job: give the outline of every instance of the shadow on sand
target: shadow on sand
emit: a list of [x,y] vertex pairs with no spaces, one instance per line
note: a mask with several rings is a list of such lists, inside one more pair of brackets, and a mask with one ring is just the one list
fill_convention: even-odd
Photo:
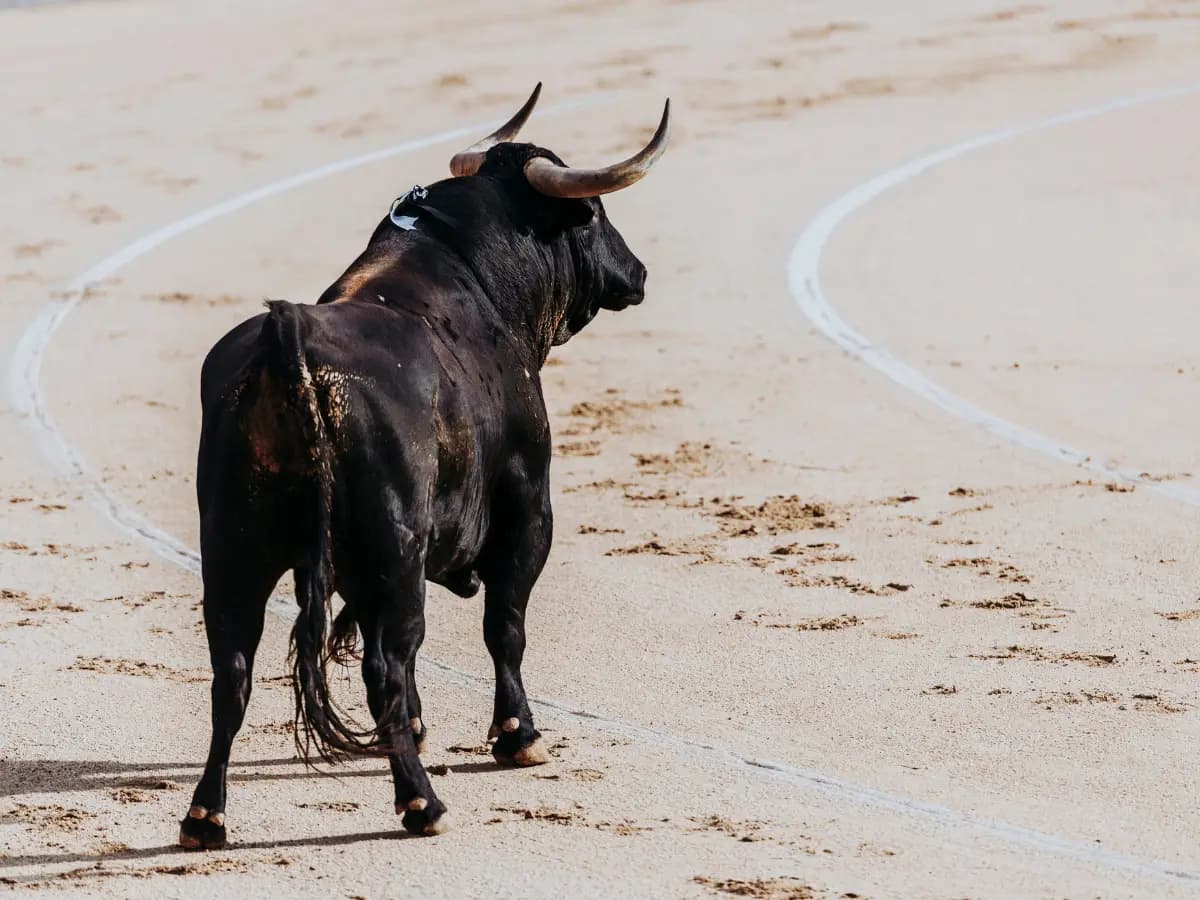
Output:
[[[174,844],[109,851],[85,851],[15,855],[0,854],[0,870],[31,866],[85,865],[67,871],[0,877],[0,884],[23,885],[82,882],[125,875],[180,875],[214,871],[236,871],[241,865],[240,851],[276,850],[310,846],[337,846],[369,841],[405,839],[410,836],[398,825],[390,830],[248,842],[233,841],[227,850],[207,853],[188,852]],[[0,797],[14,797],[26,794],[64,794],[72,792],[129,788],[161,791],[174,781],[188,791],[203,769],[200,763],[125,763],[113,761],[24,760],[0,760]],[[233,782],[331,777],[373,777],[391,782],[385,763],[377,770],[347,769],[304,769],[298,757],[235,762],[228,778]],[[432,767],[435,771],[462,774],[495,772],[503,768],[491,760]],[[164,863],[150,867],[118,865],[122,863],[161,859]],[[182,813],[187,794],[179,792]]]

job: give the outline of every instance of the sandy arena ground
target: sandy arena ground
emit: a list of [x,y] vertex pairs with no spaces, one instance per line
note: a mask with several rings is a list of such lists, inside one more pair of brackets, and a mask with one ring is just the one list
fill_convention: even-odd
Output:
[[[0,10],[0,354],[11,389],[0,403],[0,885],[41,896],[836,896],[1188,896],[1200,890],[1200,695],[1197,362],[1183,338],[1200,333],[1200,94],[1181,93],[981,147],[900,184],[837,224],[819,261],[824,295],[848,323],[925,377],[992,414],[1149,478],[1133,486],[1012,444],[893,383],[814,329],[788,289],[791,248],[819,210],[870,178],[921,154],[1007,126],[1200,82],[1200,2],[1081,0],[1002,6],[994,0],[452,4],[114,0]],[[525,678],[557,758],[537,770],[497,770],[481,746],[490,716],[491,667],[480,636],[481,604],[432,591],[421,677],[436,785],[457,826],[440,839],[402,840],[384,765],[363,762],[317,777],[294,760],[284,661],[288,621],[269,621],[246,726],[233,749],[228,851],[188,855],[174,841],[208,742],[207,654],[199,620],[199,581],[103,513],[107,504],[195,547],[194,465],[200,360],[215,338],[270,296],[310,301],[346,267],[397,193],[445,176],[449,155],[512,110],[541,78],[545,104],[524,134],[580,164],[608,163],[641,145],[668,94],[676,111],[673,146],[647,182],[610,199],[610,215],[651,270],[645,305],[601,317],[542,373],[556,428],[557,544],[533,602]],[[468,128],[255,200],[248,191],[338,160]],[[147,234],[168,240],[111,271],[82,297],[62,291],[90,266]],[[40,316],[79,300],[44,346],[41,413],[29,406]],[[176,236],[159,230],[232,197],[239,206]],[[45,432],[49,420],[86,470],[76,474]]]

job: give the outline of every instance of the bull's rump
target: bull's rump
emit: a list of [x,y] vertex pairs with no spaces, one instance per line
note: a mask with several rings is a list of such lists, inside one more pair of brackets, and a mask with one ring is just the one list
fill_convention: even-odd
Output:
[[462,373],[449,372],[421,320],[369,303],[289,307],[297,330],[292,348],[278,334],[277,312],[258,315],[237,326],[214,346],[202,371],[203,421],[197,483],[202,520],[221,520],[205,530],[226,533],[231,519],[279,536],[281,545],[305,542],[313,485],[327,478],[337,545],[362,544],[363,530],[375,534],[400,526],[417,540],[436,537],[438,546],[429,548],[434,569],[454,566],[477,551],[485,530],[484,493],[479,448],[489,426],[461,396]]

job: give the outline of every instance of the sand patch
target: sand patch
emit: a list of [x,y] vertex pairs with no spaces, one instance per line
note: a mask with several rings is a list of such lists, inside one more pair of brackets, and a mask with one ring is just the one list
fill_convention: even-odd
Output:
[[703,876],[694,876],[692,882],[715,893],[761,900],[812,900],[820,896],[814,888],[797,878],[789,877],[742,879],[726,879]]
[[[0,883],[20,886],[27,889],[51,888],[65,884],[82,885],[99,880],[126,877],[138,879],[145,879],[157,876],[198,876],[249,871],[249,863],[243,860],[219,856],[213,856],[194,862],[160,865],[143,868],[129,867],[112,867],[103,861],[91,866],[77,868],[42,878],[27,880],[0,876]],[[289,865],[291,860],[281,857],[273,861],[275,865]]]
[[793,28],[788,33],[789,38],[796,41],[823,41],[836,34],[843,33],[850,33],[868,31],[867,23],[850,21],[838,22],[834,21],[823,25]]
[[211,307],[222,307],[248,304],[252,302],[246,298],[231,294],[206,295],[192,292],[176,291],[167,291],[159,293],[143,295],[143,299],[153,302],[169,304],[193,304]]
[[992,653],[970,654],[973,659],[1004,661],[1019,659],[1042,662],[1061,663],[1082,663],[1089,666],[1098,667],[1110,666],[1118,663],[1117,654],[1107,652],[1055,651],[1044,648],[1018,645],[1012,645],[996,649]]
[[638,544],[610,549],[604,555],[609,556],[629,556],[640,555],[693,557],[696,562],[711,563],[719,560],[714,547],[702,538],[666,539],[654,535],[651,539]]
[[594,457],[600,454],[602,446],[600,440],[579,440],[562,442],[555,446],[555,451],[559,456],[570,457]]
[[1034,15],[1045,11],[1045,7],[1034,5],[1021,5],[1014,7],[998,10],[976,17],[970,21],[983,23],[996,22],[1007,22]]
[[565,414],[572,421],[560,433],[565,436],[588,435],[603,432],[617,434],[624,433],[635,427],[646,427],[640,420],[644,419],[644,414],[658,409],[683,407],[682,393],[674,389],[666,389],[659,397],[648,400],[633,400],[619,396],[619,392],[614,389],[607,389],[602,399],[583,401],[572,405]]
[[577,533],[585,535],[592,534],[623,534],[625,529],[617,527],[608,527],[585,524],[577,527]]
[[817,529],[836,528],[848,518],[829,504],[809,500],[796,495],[774,495],[757,504],[744,504],[736,502],[736,498],[728,500],[714,499],[717,508],[706,512],[707,515],[718,520],[721,531],[728,537],[752,536],[761,534],[777,535]]
[[1194,608],[1193,609],[1165,612],[1156,612],[1155,614],[1160,617],[1169,621],[1191,621],[1200,619],[1200,608]]
[[719,455],[711,442],[684,441],[670,454],[655,453],[647,454],[642,453],[634,454],[634,460],[640,474],[679,475],[691,478],[710,476],[723,469]]
[[1147,713],[1176,714],[1185,712],[1193,708],[1193,704],[1167,697],[1163,693],[1151,691],[1134,693],[1126,697],[1108,690],[1095,689],[1090,690],[1085,689],[1073,691],[1050,691],[1038,693],[1032,701],[1046,710],[1053,710],[1071,707],[1103,704],[1114,705],[1121,710],[1131,710]]
[[972,601],[966,605],[972,608],[994,610],[1006,610],[1025,609],[1048,605],[1045,601],[1029,597],[1021,592],[1016,592],[1000,598]]
[[849,576],[822,574],[811,574],[794,567],[779,569],[778,574],[784,578],[790,586],[805,588],[835,588],[847,591],[853,594],[864,594],[883,597],[892,596],[909,591],[913,585],[895,581],[881,585],[875,585]]
[[41,240],[43,241],[24,243],[14,246],[12,252],[14,257],[21,259],[36,258],[41,256],[44,252],[57,246],[62,246],[64,242],[54,239]]
[[153,795],[145,791],[136,788],[124,787],[110,791],[110,797],[116,802],[122,804],[131,804],[148,802],[153,799]]
[[735,821],[720,815],[715,814],[705,817],[690,817],[689,821],[695,823],[689,830],[697,832],[718,832],[742,842],[752,842],[764,840],[762,832],[767,823],[759,820],[751,820]]
[[532,807],[516,806],[493,806],[492,811],[509,814],[510,818],[497,817],[489,820],[486,824],[499,824],[509,821],[530,821],[548,824],[589,828],[612,833],[622,836],[628,836],[653,830],[651,826],[638,824],[631,820],[609,821],[590,821],[580,811],[579,803],[572,809],[562,809],[545,806]]
[[797,631],[836,631],[856,627],[864,623],[864,619],[854,615],[843,615],[829,617],[821,617],[806,619],[790,623],[765,623],[765,628],[782,629]]
[[987,557],[958,557],[945,560],[929,560],[930,564],[946,569],[963,569],[970,570],[982,577],[988,577],[1007,582],[1025,584],[1030,582],[1030,578],[1014,565],[1010,563],[998,561]]
[[302,809],[326,812],[340,812],[345,813],[354,812],[362,808],[362,804],[354,801],[319,801],[317,802],[297,803],[297,807]]
[[795,542],[788,544],[776,546],[769,551],[772,556],[781,557],[801,557],[803,562],[807,564],[846,563],[856,561],[856,557],[850,554],[838,552],[839,544],[830,542],[802,543]]
[[0,812],[0,823],[24,825],[37,831],[56,831],[75,832],[89,824],[96,818],[95,814],[86,811],[53,804],[35,804],[17,803]]
[[172,668],[159,663],[120,658],[78,656],[74,663],[67,667],[65,671],[78,671],[101,674],[150,677],[190,683],[205,682],[209,681],[211,676],[198,670],[184,670]]

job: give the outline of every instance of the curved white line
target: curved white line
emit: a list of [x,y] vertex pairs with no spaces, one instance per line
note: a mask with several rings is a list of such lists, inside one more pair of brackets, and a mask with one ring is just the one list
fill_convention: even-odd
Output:
[[1200,93],[1200,83],[1131,97],[984,134],[925,155],[874,177],[850,190],[821,210],[797,240],[788,260],[788,281],[795,300],[808,319],[824,335],[864,363],[951,415],[984,429],[1006,441],[1086,469],[1115,480],[1141,484],[1181,502],[1200,506],[1200,490],[1179,484],[1151,480],[1138,471],[1111,466],[1095,459],[1092,455],[993,414],[947,390],[853,328],[837,312],[822,289],[819,273],[821,256],[831,236],[849,217],[888,190],[912,179],[941,164],[980,149],[1021,136],[1136,106]]
[[[40,372],[50,340],[88,290],[156,248],[181,235],[274,196],[342,172],[460,138],[470,137],[499,124],[489,121],[456,128],[340,160],[281,179],[200,210],[142,236],[73,278],[62,291],[62,298],[47,303],[19,338],[10,363],[10,392],[15,408],[31,417],[37,428],[45,452],[59,471],[79,481],[94,504],[120,529],[136,537],[164,558],[194,572],[199,572],[200,558],[196,552],[140,515],[108,490],[103,481],[90,475],[78,454],[50,416],[40,384]],[[540,110],[542,116],[567,112],[608,100],[611,95],[599,94],[586,99],[556,105]]]
[[[61,297],[46,304],[19,338],[10,361],[9,375],[10,395],[17,410],[30,416],[37,429],[44,453],[60,472],[78,481],[90,500],[121,530],[133,536],[160,556],[197,574],[200,570],[200,554],[141,515],[109,490],[102,480],[92,475],[50,415],[40,383],[41,368],[51,339],[87,292],[131,263],[165,243],[199,227],[268,199],[333,175],[457,139],[473,136],[499,124],[496,119],[444,131],[332,162],[272,182],[185,216],[138,238],[73,278],[61,291]],[[611,100],[613,95],[601,93],[579,100],[548,106],[539,111],[540,116],[561,114]],[[293,615],[292,605],[274,597],[271,606],[278,612]]]
[[[40,370],[51,338],[89,288],[173,238],[267,198],[349,169],[483,131],[494,123],[483,123],[432,135],[326,165],[272,183],[207,208],[147,234],[81,273],[66,286],[63,299],[49,302],[20,337],[10,367],[10,392],[18,409],[25,412],[38,431],[49,460],[63,473],[79,483],[90,499],[116,526],[161,556],[190,571],[199,573],[200,558],[196,551],[141,516],[92,474],[49,414],[40,383]],[[1000,821],[979,817],[935,804],[898,796],[837,779],[819,772],[740,754],[727,748],[612,719],[550,700],[529,700],[532,707],[549,716],[677,752],[844,801],[917,817],[942,827],[965,828],[1032,849],[1135,874],[1177,880],[1200,881],[1200,873],[1188,872],[1160,860],[1139,858]],[[489,682],[427,657],[420,660],[421,671],[438,673],[444,680],[490,695]],[[270,609],[285,618],[295,618],[294,604],[279,596],[271,598]],[[544,109],[543,113],[562,112],[599,102],[600,97]]]

